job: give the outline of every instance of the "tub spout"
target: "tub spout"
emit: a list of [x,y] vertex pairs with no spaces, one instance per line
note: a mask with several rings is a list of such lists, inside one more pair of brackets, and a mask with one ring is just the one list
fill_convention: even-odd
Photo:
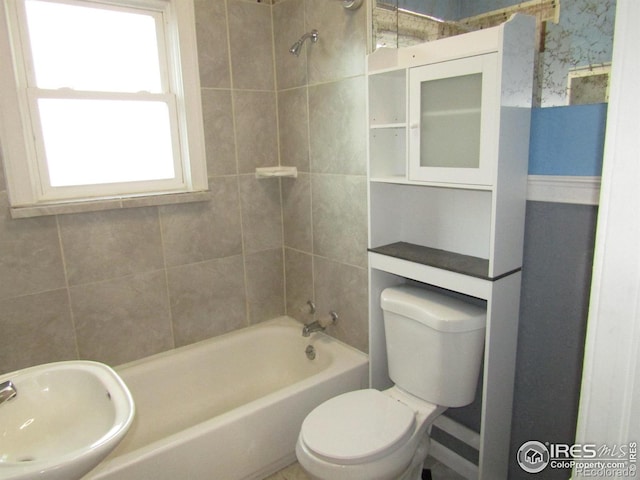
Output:
[[310,323],[303,326],[302,335],[304,337],[309,337],[312,333],[320,331],[323,331],[327,328],[320,325],[319,321],[315,321]]
[[17,390],[14,385],[11,381],[7,381],[0,384],[0,404],[10,400],[17,395]]
[[338,316],[336,312],[332,311],[327,315],[313,322],[304,325],[302,332],[303,337],[309,337],[311,334],[319,331],[324,332],[327,327],[328,326],[336,323],[338,319]]

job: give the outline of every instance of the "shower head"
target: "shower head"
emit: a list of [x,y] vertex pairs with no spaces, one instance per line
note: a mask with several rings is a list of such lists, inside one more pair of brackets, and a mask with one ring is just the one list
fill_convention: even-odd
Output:
[[318,41],[319,33],[317,30],[314,29],[310,32],[306,33],[298,40],[293,44],[289,50],[290,53],[296,56],[299,56],[302,46],[307,39],[310,38],[312,43],[316,43]]

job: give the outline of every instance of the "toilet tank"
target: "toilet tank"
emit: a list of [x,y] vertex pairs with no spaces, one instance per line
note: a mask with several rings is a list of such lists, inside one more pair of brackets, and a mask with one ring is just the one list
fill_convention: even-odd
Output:
[[486,309],[442,293],[406,285],[384,289],[381,295],[381,306],[384,312],[384,319],[389,376],[398,387],[431,403],[448,407],[459,407],[469,404],[474,400],[484,347],[486,320]]

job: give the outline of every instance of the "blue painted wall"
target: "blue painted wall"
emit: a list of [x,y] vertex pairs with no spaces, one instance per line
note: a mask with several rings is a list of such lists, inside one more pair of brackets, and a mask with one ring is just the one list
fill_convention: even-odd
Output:
[[541,108],[533,108],[532,113],[529,164],[529,175],[601,176],[606,120],[607,104],[591,104],[559,107]]

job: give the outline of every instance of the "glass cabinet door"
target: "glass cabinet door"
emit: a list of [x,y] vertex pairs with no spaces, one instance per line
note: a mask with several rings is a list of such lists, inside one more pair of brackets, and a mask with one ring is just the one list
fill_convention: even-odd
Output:
[[409,92],[410,137],[409,160],[409,179],[417,181],[491,185],[494,168],[497,137],[496,127],[499,113],[498,96],[496,89],[497,67],[496,54],[486,54],[410,69]]

